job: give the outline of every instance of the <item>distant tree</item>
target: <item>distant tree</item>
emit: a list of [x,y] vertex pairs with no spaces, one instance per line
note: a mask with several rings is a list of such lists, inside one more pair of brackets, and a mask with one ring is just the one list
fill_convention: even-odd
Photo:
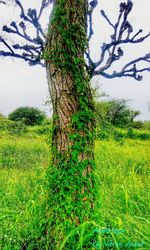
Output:
[[144,129],[144,123],[142,121],[138,120],[134,121],[133,120],[132,127],[133,128],[140,129]]
[[10,113],[8,117],[10,120],[17,121],[22,121],[25,125],[29,125],[34,126],[32,125],[37,125],[41,124],[46,117],[46,116],[43,112],[36,108],[32,107],[21,107],[19,108],[18,108],[11,113]]
[[99,125],[103,125],[109,122],[108,119],[107,115],[110,107],[110,103],[107,101],[96,101],[95,104],[96,121],[96,124]]
[[127,102],[127,101],[123,99],[121,100],[114,100],[110,102],[110,108],[107,115],[107,118],[111,120],[109,121],[113,124],[112,125],[120,127],[125,127],[132,126],[132,124],[136,116],[138,116],[140,113],[140,111],[135,111],[128,107]]
[[120,127],[128,127],[133,125],[133,122],[136,116],[140,115],[140,111],[136,111],[131,109],[128,105],[128,101],[122,99],[120,100],[114,100],[110,101],[98,102],[95,104],[96,109],[96,113],[97,123],[102,125],[109,124],[107,123]]

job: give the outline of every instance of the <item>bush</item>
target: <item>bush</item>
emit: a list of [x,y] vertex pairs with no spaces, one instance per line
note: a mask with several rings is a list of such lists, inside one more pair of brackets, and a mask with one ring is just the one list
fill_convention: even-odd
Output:
[[8,119],[4,117],[0,117],[0,129],[1,133],[3,131],[7,131],[9,134],[14,135],[12,134],[17,135],[21,135],[26,132],[26,128],[25,124],[21,122],[17,122],[9,120]]
[[31,133],[35,133],[39,135],[45,135],[43,134],[50,135],[51,135],[52,131],[52,126],[50,125],[45,125],[41,124],[43,125],[38,126],[40,125],[32,127],[27,128],[29,129],[27,130],[31,132]]
[[138,129],[142,129],[143,127],[143,122],[141,121],[134,121],[132,125],[132,127]]
[[105,126],[101,125],[97,126],[96,129],[96,138],[102,140],[107,140],[112,139],[113,132],[114,128],[111,124],[105,124]]
[[40,125],[46,117],[46,116],[43,112],[36,108],[30,107],[19,107],[21,108],[17,108],[16,110],[9,114],[8,118],[11,120],[16,121],[20,121],[24,123],[25,125],[29,125],[33,126],[36,125]]
[[97,126],[96,131],[96,138],[102,140],[112,140],[119,141],[123,139],[128,139],[145,140],[149,140],[150,138],[150,134],[149,130],[144,130],[134,129],[131,127],[127,129],[118,128],[114,126],[108,126],[108,125],[104,127],[102,126]]
[[[134,118],[140,114],[140,112],[139,111],[135,111],[129,108],[127,104],[127,101],[123,99],[119,100],[116,100],[99,102],[95,103],[96,113],[96,118],[98,126],[100,124],[103,126],[107,125],[108,123],[114,126],[124,128],[131,127],[134,122]],[[142,124],[137,124],[140,125]]]
[[145,121],[143,124],[143,129],[150,130],[150,121]]

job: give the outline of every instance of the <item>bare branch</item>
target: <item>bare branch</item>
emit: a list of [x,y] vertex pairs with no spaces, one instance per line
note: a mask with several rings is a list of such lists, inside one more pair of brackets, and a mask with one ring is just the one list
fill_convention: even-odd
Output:
[[131,0],[127,0],[127,3],[121,3],[120,6],[119,15],[117,20],[115,24],[113,24],[103,10],[101,12],[102,15],[110,26],[113,28],[113,33],[110,37],[112,41],[108,43],[104,43],[101,47],[100,52],[100,57],[98,61],[94,63],[90,57],[90,52],[87,56],[89,65],[89,69],[91,77],[95,75],[102,75],[105,77],[110,78],[126,76],[132,77],[137,80],[141,80],[142,76],[138,74],[145,71],[149,71],[149,67],[138,69],[137,68],[136,64],[143,61],[146,62],[150,62],[150,58],[148,54],[142,57],[140,57],[128,63],[124,66],[120,72],[114,72],[111,74],[109,74],[105,71],[111,68],[111,67],[113,63],[121,58],[124,54],[124,50],[120,47],[125,44],[136,44],[144,42],[146,39],[150,37],[150,33],[144,36],[138,37],[142,33],[142,29],[139,30],[139,31],[132,35],[133,31],[132,25],[128,22],[128,16],[132,10],[133,4]]
[[[39,20],[44,10],[49,4],[53,2],[52,0],[42,0],[40,9],[38,15],[36,9],[33,9],[29,8],[26,14],[23,6],[20,0],[15,0],[16,5],[18,6],[20,10],[20,14],[21,22],[18,24],[14,21],[10,23],[10,26],[5,25],[4,27],[3,25],[3,32],[16,35],[16,36],[20,37],[25,41],[29,43],[30,44],[25,44],[21,46],[22,45],[16,44],[10,45],[6,40],[0,36],[0,43],[4,43],[3,44],[8,51],[0,51],[0,55],[3,56],[9,56],[23,59],[28,62],[31,65],[39,64],[44,65],[41,61],[42,58],[41,55],[44,49],[45,39],[45,35],[43,31],[40,23]],[[26,31],[27,27],[26,28],[26,23],[29,23],[35,30],[36,34],[35,38],[28,35]],[[15,51],[17,50],[18,52]]]
[[87,71],[89,71],[89,74],[91,74],[92,70],[94,67],[94,63],[91,58],[90,56],[90,52],[88,48],[86,52],[85,51],[85,55],[86,57],[88,62]]
[[101,14],[105,19],[107,21],[109,25],[113,27],[114,30],[115,28],[115,27],[109,19],[107,15],[105,14],[104,10],[101,10]]
[[0,42],[4,44],[10,51],[12,54],[13,52],[13,51],[10,45],[8,45],[8,44],[0,35]]
[[[39,18],[38,18],[36,9],[33,9],[29,8],[27,13],[26,15],[23,7],[20,1],[19,0],[15,0],[16,5],[20,8],[20,13],[21,11],[20,18],[23,19],[25,22],[29,22],[35,29],[37,33],[37,37],[39,34],[40,33],[44,38],[45,36],[45,35],[43,31],[40,23],[39,22]],[[42,10],[41,15],[43,11],[44,10]],[[41,1],[44,2],[46,1]]]
[[98,1],[96,0],[94,0],[90,2],[89,7],[88,14],[87,12],[88,18],[87,33],[88,41],[89,41],[94,33],[93,26],[93,22],[92,24],[93,20],[93,12],[96,7],[98,3]]
[[[88,43],[87,50],[85,54],[87,61],[87,69],[91,77],[95,75],[101,75],[108,78],[122,77],[123,76],[128,77],[126,76],[132,77],[137,80],[141,80],[142,78],[141,73],[145,71],[150,71],[149,67],[138,68],[137,65],[142,62],[150,63],[150,54],[143,56],[131,61],[124,65],[120,72],[114,72],[110,74],[106,71],[111,68],[112,64],[120,59],[124,54],[122,46],[126,44],[136,44],[144,42],[148,38],[150,37],[150,33],[144,36],[140,34],[142,34],[142,28],[137,32],[133,33],[133,29],[131,24],[129,23],[128,18],[133,6],[132,0],[127,0],[127,2],[120,4],[119,14],[117,20],[115,24],[113,24],[107,15],[102,9],[101,14],[104,17],[108,24],[113,29],[113,33],[110,37],[110,42],[104,44],[100,47],[100,51],[99,60],[96,62],[93,61],[90,52],[90,48]],[[23,59],[29,63],[30,65],[41,64],[42,56],[41,56],[45,46],[45,40],[46,38],[40,23],[40,19],[44,11],[54,0],[41,0],[41,5],[39,11],[29,8],[27,12],[25,11],[23,6],[20,0],[14,0],[16,4],[20,10],[20,16],[21,20],[18,24],[14,21],[8,26],[5,25],[3,28],[3,32],[15,35],[23,39],[26,43],[22,45],[16,44],[11,44],[2,37],[0,35],[0,43],[3,44],[6,51],[0,51],[0,56],[9,56]],[[87,35],[89,43],[94,33],[92,22],[93,16],[93,12],[98,3],[98,0],[94,0],[89,2],[88,21]],[[36,34],[34,38],[28,35],[27,28],[27,24],[31,25],[34,29]],[[3,5],[7,1],[0,1]]]
[[93,10],[91,7],[90,10],[88,12],[88,19],[87,32],[87,36],[88,42],[94,34],[93,27],[93,21],[92,23],[93,17]]
[[38,58],[35,60],[34,58],[33,60],[28,57],[28,54],[24,55],[23,53],[22,55],[20,54],[14,53],[2,51],[0,51],[0,56],[6,57],[10,57],[13,58],[11,57],[22,59],[29,63],[30,66],[33,66],[38,64],[44,67],[46,66],[44,64],[40,62]]
[[94,34],[93,25],[93,15],[94,7],[95,9],[98,3],[98,1],[96,0],[92,0],[94,1],[91,1],[89,6],[89,10],[87,14],[88,23],[87,26],[87,41],[88,39],[87,52],[86,50],[85,55],[86,57],[88,62],[87,69],[89,72],[90,74],[90,72],[94,66],[94,64],[90,56],[90,52],[89,43],[90,40]]
[[104,71],[99,71],[99,70],[94,72],[94,75],[101,75],[105,77],[110,79],[120,77],[131,77],[135,79],[136,80],[140,81],[144,78],[138,73],[146,72],[144,71],[150,72],[150,67],[137,68],[137,63],[144,62],[150,62],[150,53],[142,57],[136,58],[138,59],[133,60],[128,63],[122,68],[120,72],[116,72],[115,70],[112,74],[110,74]]
[[53,3],[53,0],[42,0],[40,9],[37,19],[38,17],[38,21],[39,20],[43,13],[44,9],[48,7],[49,5],[49,4]]

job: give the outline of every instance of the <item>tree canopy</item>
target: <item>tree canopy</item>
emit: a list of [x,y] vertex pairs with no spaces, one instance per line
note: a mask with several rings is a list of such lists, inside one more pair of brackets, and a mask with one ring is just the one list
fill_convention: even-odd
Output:
[[104,126],[108,124],[111,124],[115,126],[122,127],[128,127],[132,126],[135,118],[137,116],[141,113],[140,112],[136,110],[132,110],[128,105],[128,101],[121,99],[119,100],[115,99],[113,100],[100,102],[96,102],[95,104],[96,110],[96,114],[97,124]]
[[20,107],[18,108],[9,114],[8,118],[11,120],[16,121],[22,121],[25,125],[29,125],[34,126],[32,125],[37,125],[41,124],[46,117],[44,113],[45,112],[43,112],[36,108],[30,107]]

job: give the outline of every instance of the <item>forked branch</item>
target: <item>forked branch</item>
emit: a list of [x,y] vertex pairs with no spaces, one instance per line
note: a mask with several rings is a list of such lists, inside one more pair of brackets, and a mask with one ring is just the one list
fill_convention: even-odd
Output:
[[[99,54],[99,58],[96,62],[92,59],[90,51],[90,41],[94,35],[93,22],[93,14],[98,2],[97,0],[93,0],[89,2],[88,19],[88,24],[87,35],[88,43],[87,50],[85,54],[87,61],[87,69],[91,78],[96,75],[101,75],[107,78],[124,77],[131,77],[139,81],[143,79],[141,73],[145,71],[150,71],[150,67],[142,67],[143,62],[150,63],[150,53],[130,61],[125,65],[122,68],[119,72],[113,71],[111,74],[107,72],[115,62],[122,58],[124,54],[123,45],[134,44],[132,45],[143,43],[146,39],[150,37],[150,33],[142,36],[142,29],[140,29],[136,32],[133,32],[133,28],[128,19],[133,7],[133,2],[129,0],[125,3],[125,2],[120,4],[119,14],[115,24],[114,24],[102,9],[101,14],[113,31],[110,37],[110,42],[103,44],[100,48]],[[0,35],[0,43],[4,45],[5,50],[0,50],[0,56],[21,58],[22,59],[29,63],[29,65],[35,65],[39,64],[44,66],[44,62],[42,62],[42,55],[45,47],[46,37],[41,25],[40,20],[44,11],[54,0],[41,0],[41,5],[39,11],[35,9],[29,8],[27,12],[25,10],[20,0],[14,0],[15,4],[19,8],[20,12],[20,22],[16,23],[15,21],[11,22],[9,26],[7,25],[3,26],[3,32],[15,35],[25,41],[23,45],[17,43],[13,44],[9,41],[4,38],[4,36]],[[32,26],[35,32],[35,36],[32,38],[28,31],[28,25]],[[9,1],[2,0],[0,3],[5,4]]]
[[[40,19],[42,15],[44,10],[48,7],[48,5],[52,3],[52,0],[42,0],[39,12],[35,9],[28,8],[27,14],[20,0],[16,0],[14,1],[16,5],[20,10],[20,22],[18,23],[14,22],[16,21],[11,22],[9,26],[5,25],[3,27],[3,32],[15,35],[15,36],[19,37],[25,41],[25,44],[21,46],[22,45],[17,44],[13,44],[5,40],[3,36],[0,36],[0,43],[2,43],[6,49],[7,50],[0,50],[0,56],[9,57],[13,57],[20,58],[24,60],[30,64],[28,65],[35,65],[39,64],[43,66],[45,64],[41,62],[42,58],[41,58],[44,47],[46,35],[45,34],[40,23]],[[32,37],[28,34],[27,27],[28,23],[34,29],[36,36]],[[6,3],[6,1],[3,2]]]
[[[86,55],[88,62],[88,67],[91,77],[95,75],[101,75],[107,78],[123,77],[124,76],[132,77],[137,80],[142,80],[141,73],[145,71],[150,71],[150,67],[143,67],[145,68],[138,67],[137,63],[142,62],[150,62],[149,54],[138,58],[129,62],[118,72],[115,71],[111,74],[107,73],[107,70],[111,68],[112,64],[121,58],[124,54],[122,46],[126,44],[136,44],[144,42],[148,38],[150,37],[150,33],[144,36],[141,35],[142,29],[135,33],[133,31],[133,26],[129,23],[128,18],[133,6],[132,0],[128,0],[127,3],[121,3],[118,18],[114,25],[109,18],[102,9],[101,14],[109,25],[110,25],[113,30],[113,32],[110,38],[110,43],[105,43],[101,46],[99,58],[98,62],[94,62],[90,56],[89,49],[87,50]],[[89,27],[92,26],[90,22]],[[92,37],[90,35],[89,39]]]

